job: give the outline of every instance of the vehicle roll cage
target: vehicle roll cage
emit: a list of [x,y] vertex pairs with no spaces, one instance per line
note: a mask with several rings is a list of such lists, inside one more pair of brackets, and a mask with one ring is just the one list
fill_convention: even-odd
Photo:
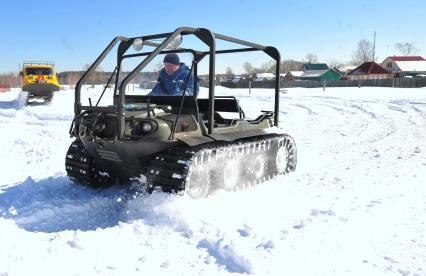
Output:
[[23,67],[28,66],[49,66],[54,67],[54,62],[50,61],[24,61],[23,63]]
[[[85,72],[76,84],[74,110],[76,116],[78,116],[82,110],[96,110],[117,112],[118,139],[122,139],[124,134],[125,120],[125,89],[128,83],[158,55],[168,53],[192,53],[194,57],[193,69],[195,77],[197,74],[197,65],[204,57],[209,56],[209,97],[208,124],[207,126],[208,134],[212,134],[214,129],[214,121],[215,75],[215,62],[216,54],[235,53],[239,52],[260,51],[264,52],[276,61],[275,95],[274,116],[274,126],[278,126],[279,104],[279,96],[280,84],[279,80],[280,66],[280,53],[275,47],[269,46],[265,46],[223,35],[212,32],[205,28],[201,28],[179,27],[174,32],[128,38],[120,36],[115,37],[94,62]],[[101,107],[85,106],[81,105],[81,88],[86,77],[99,65],[118,42],[120,42],[117,52],[117,61],[114,97],[115,102],[118,103],[118,107]],[[179,35],[183,36],[188,35],[194,35],[209,47],[209,51],[197,51],[192,49],[182,48],[169,50],[165,48]],[[118,85],[122,59],[138,57],[139,56],[147,56],[144,60],[137,65],[121,82],[119,88]],[[141,39],[145,45],[156,47],[153,51],[134,54],[125,55],[126,52],[136,39]],[[222,50],[216,50],[216,39],[227,41],[245,46],[248,48],[241,48]],[[155,43],[148,40],[165,39],[160,43]],[[197,94],[196,91],[193,92],[195,98]],[[194,89],[198,88],[194,83]],[[197,82],[197,77],[193,79]]]

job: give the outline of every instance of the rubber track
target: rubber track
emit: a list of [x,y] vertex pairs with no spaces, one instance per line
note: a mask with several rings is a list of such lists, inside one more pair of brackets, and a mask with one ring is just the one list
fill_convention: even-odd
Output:
[[[242,150],[247,155],[244,162],[250,162],[251,156],[254,150],[259,151],[270,151],[269,147],[274,142],[289,136],[284,134],[270,134],[267,135],[242,139],[231,142],[221,142],[193,147],[183,148],[171,148],[165,151],[152,156],[148,163],[147,168],[142,172],[147,178],[146,189],[150,192],[158,188],[165,192],[178,193],[185,190],[185,187],[188,176],[189,170],[195,159],[200,160],[206,159],[204,155],[209,155],[207,159],[213,157],[225,160],[232,150]],[[90,156],[80,140],[75,140],[70,146],[67,153],[65,162],[67,174],[70,178],[82,184],[94,187],[107,186],[114,183],[114,179],[100,176],[93,160]],[[278,174],[277,172],[272,173],[268,172],[263,178],[261,182]],[[289,171],[294,171],[296,164],[296,158],[294,164],[289,167]],[[245,185],[258,184],[256,183],[242,183]]]
[[85,185],[94,187],[109,186],[114,183],[114,179],[107,177],[102,177],[96,169],[96,167],[92,157],[91,158],[84,146],[80,140],[75,140],[70,146],[67,152],[65,160],[65,165],[68,176],[73,180],[77,182]]
[[65,160],[65,165],[68,176],[72,179],[83,184],[92,185],[93,173],[92,162],[92,158],[88,154],[81,141],[75,139],[70,146],[67,152]]
[[[255,144],[254,147],[266,149],[266,144],[268,144],[274,140],[279,140],[287,135],[271,134],[270,135],[243,139],[232,142],[223,142],[190,148],[171,148],[166,151],[154,156],[147,171],[147,182],[149,191],[160,187],[165,192],[172,192],[177,193],[185,189],[185,185],[188,175],[189,169],[195,158],[204,152],[214,153],[214,155],[221,154],[229,154],[229,149],[242,148],[248,144]],[[265,178],[270,178],[279,173],[276,173],[272,175],[265,175]]]

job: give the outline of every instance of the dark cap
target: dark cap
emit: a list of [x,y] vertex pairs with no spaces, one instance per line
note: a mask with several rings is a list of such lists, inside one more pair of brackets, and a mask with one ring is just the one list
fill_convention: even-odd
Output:
[[178,65],[180,64],[180,60],[178,55],[174,53],[168,53],[170,54],[166,54],[163,61],[165,63],[169,63],[173,64]]

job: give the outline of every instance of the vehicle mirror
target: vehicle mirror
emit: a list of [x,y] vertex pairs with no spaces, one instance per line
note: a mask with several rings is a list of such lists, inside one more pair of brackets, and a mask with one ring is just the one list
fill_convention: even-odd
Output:
[[137,51],[141,51],[143,47],[143,40],[140,38],[138,38],[134,40],[132,45],[134,50]]
[[19,75],[20,73],[20,77],[21,76],[25,75],[23,73],[23,71],[20,71]]

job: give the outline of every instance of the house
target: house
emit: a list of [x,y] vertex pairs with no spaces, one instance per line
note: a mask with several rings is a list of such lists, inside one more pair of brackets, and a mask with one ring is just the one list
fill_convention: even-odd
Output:
[[327,64],[323,63],[307,63],[302,65],[301,71],[306,72],[306,71],[319,70],[326,70],[330,69]]
[[299,80],[301,75],[305,72],[301,71],[289,71],[289,73],[288,71],[286,75],[285,73],[284,79],[288,81],[290,81]]
[[358,66],[350,65],[343,65],[338,68],[334,68],[335,70],[343,75],[344,75],[355,69]]
[[374,62],[365,62],[354,69],[348,73],[345,77],[346,79],[353,80],[375,79],[384,79],[393,78],[394,74],[390,71],[384,68],[380,65]]
[[389,56],[382,62],[382,66],[387,69],[393,72],[398,76],[402,77],[407,76],[416,77],[420,77],[426,74],[426,61],[423,57],[419,56]]
[[271,80],[275,79],[275,75],[271,73],[258,73],[254,79],[254,81],[262,81]]
[[320,81],[335,80],[339,80],[341,76],[339,73],[332,69],[329,69],[325,70],[310,70],[303,73],[299,78],[301,80],[309,80]]
[[247,80],[246,76],[242,75],[236,75],[232,78],[231,82],[233,82],[235,84],[240,82],[243,81]]

